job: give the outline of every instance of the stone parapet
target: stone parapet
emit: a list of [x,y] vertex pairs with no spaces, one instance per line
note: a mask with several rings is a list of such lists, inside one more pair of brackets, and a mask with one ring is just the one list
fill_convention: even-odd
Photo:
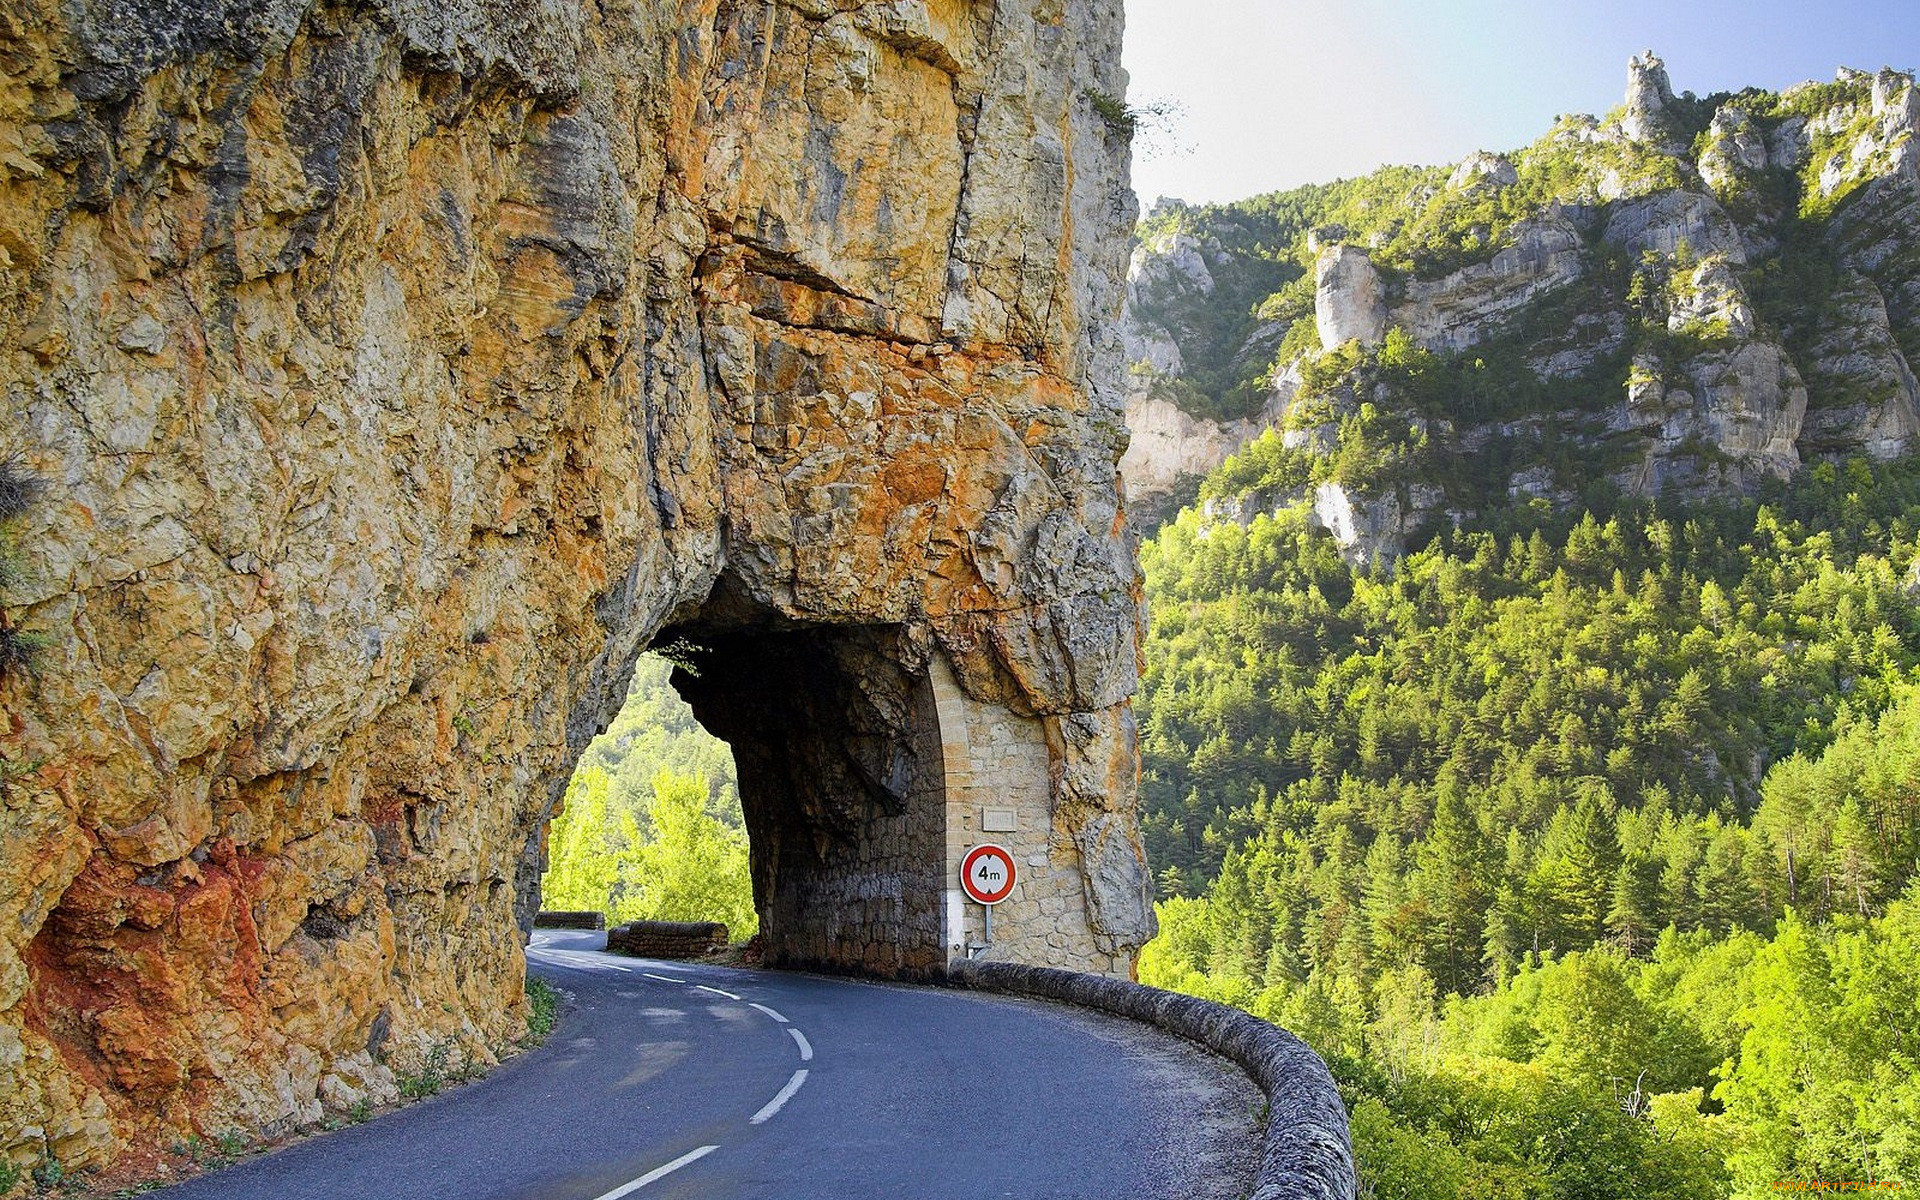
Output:
[[586,930],[599,930],[607,928],[605,914],[596,911],[542,910],[536,914],[533,924],[535,928],[544,928]]
[[714,922],[635,921],[615,927],[607,935],[607,949],[612,952],[651,958],[698,958],[725,948],[730,940],[726,924]]

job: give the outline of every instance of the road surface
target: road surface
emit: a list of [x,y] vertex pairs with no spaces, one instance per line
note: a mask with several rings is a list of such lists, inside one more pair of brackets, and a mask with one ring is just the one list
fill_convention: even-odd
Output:
[[541,930],[528,954],[532,969],[567,995],[567,1005],[550,1044],[496,1068],[487,1078],[352,1128],[304,1141],[154,1194],[174,1200],[753,1200],[987,1200],[1243,1196],[1257,1159],[1259,1094],[1235,1068],[1179,1040],[1122,1020],[1063,1007],[962,992],[632,959],[603,953],[604,934]]

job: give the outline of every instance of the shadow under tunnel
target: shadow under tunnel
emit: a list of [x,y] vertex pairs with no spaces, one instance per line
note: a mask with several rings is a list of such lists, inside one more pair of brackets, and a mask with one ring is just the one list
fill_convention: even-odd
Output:
[[926,664],[931,647],[913,646],[900,626],[798,626],[781,629],[704,628],[697,623],[663,630],[654,644],[678,646],[671,682],[707,730],[732,745],[751,852],[751,876],[766,960],[770,965],[819,968],[911,979],[944,975],[943,895],[946,857],[946,795],[940,726]]

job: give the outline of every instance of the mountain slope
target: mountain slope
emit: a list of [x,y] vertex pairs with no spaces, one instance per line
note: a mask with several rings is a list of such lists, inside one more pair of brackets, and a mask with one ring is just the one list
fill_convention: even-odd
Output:
[[1129,296],[1135,430],[1129,477],[1151,618],[1139,706],[1144,831],[1161,890],[1161,937],[1142,953],[1142,980],[1238,1004],[1295,1030],[1326,1056],[1348,1099],[1363,1190],[1375,1197],[1760,1198],[1787,1181],[1898,1179],[1920,1172],[1920,1025],[1920,785],[1920,474],[1912,370],[1920,296],[1912,78],[1887,72],[1774,94],[1674,98],[1651,56],[1633,64],[1628,105],[1605,119],[1568,118],[1528,150],[1436,170],[1404,169],[1209,210],[1162,205],[1144,223]]
[[1920,390],[1909,362],[1920,346],[1920,148],[1920,97],[1909,74],[1842,72],[1835,83],[1698,98],[1673,95],[1660,61],[1647,55],[1630,65],[1627,104],[1603,119],[1570,115],[1534,144],[1510,155],[1478,154],[1451,168],[1389,168],[1372,176],[1204,209],[1163,201],[1141,224],[1126,309],[1134,441],[1122,465],[1135,511],[1150,525],[1236,448],[1271,429],[1295,462],[1230,497],[1245,513],[1306,495],[1353,558],[1396,558],[1414,533],[1536,498],[1564,508],[1595,487],[1636,495],[1722,495],[1795,474],[1808,460],[1863,454],[1882,462],[1904,453],[1920,430]]

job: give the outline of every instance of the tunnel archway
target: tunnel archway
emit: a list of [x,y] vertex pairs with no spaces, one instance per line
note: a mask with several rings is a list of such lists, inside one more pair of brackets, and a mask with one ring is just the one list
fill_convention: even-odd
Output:
[[[752,600],[725,574],[704,603],[654,633],[647,643],[675,664],[668,679],[703,728],[730,747],[749,847],[751,886],[766,963],[919,980],[940,978],[951,959],[966,954],[1125,974],[1140,938],[1114,937],[1114,921],[1145,886],[1144,867],[1125,823],[1060,802],[1088,785],[1072,772],[1101,748],[1087,740],[1097,721],[1018,712],[999,698],[970,695],[940,640],[924,624],[800,622]],[[957,882],[966,851],[984,840],[1006,846],[1019,862],[1018,883],[996,911],[989,940],[982,908],[964,900]]]
[[703,630],[696,626],[672,629],[667,635],[685,649],[671,680],[704,727],[732,745],[751,850],[752,882],[766,958],[773,965],[851,969],[894,977],[924,978],[940,974],[948,957],[945,904],[948,804],[939,720],[924,653],[914,655],[900,626],[818,626],[769,629]]

